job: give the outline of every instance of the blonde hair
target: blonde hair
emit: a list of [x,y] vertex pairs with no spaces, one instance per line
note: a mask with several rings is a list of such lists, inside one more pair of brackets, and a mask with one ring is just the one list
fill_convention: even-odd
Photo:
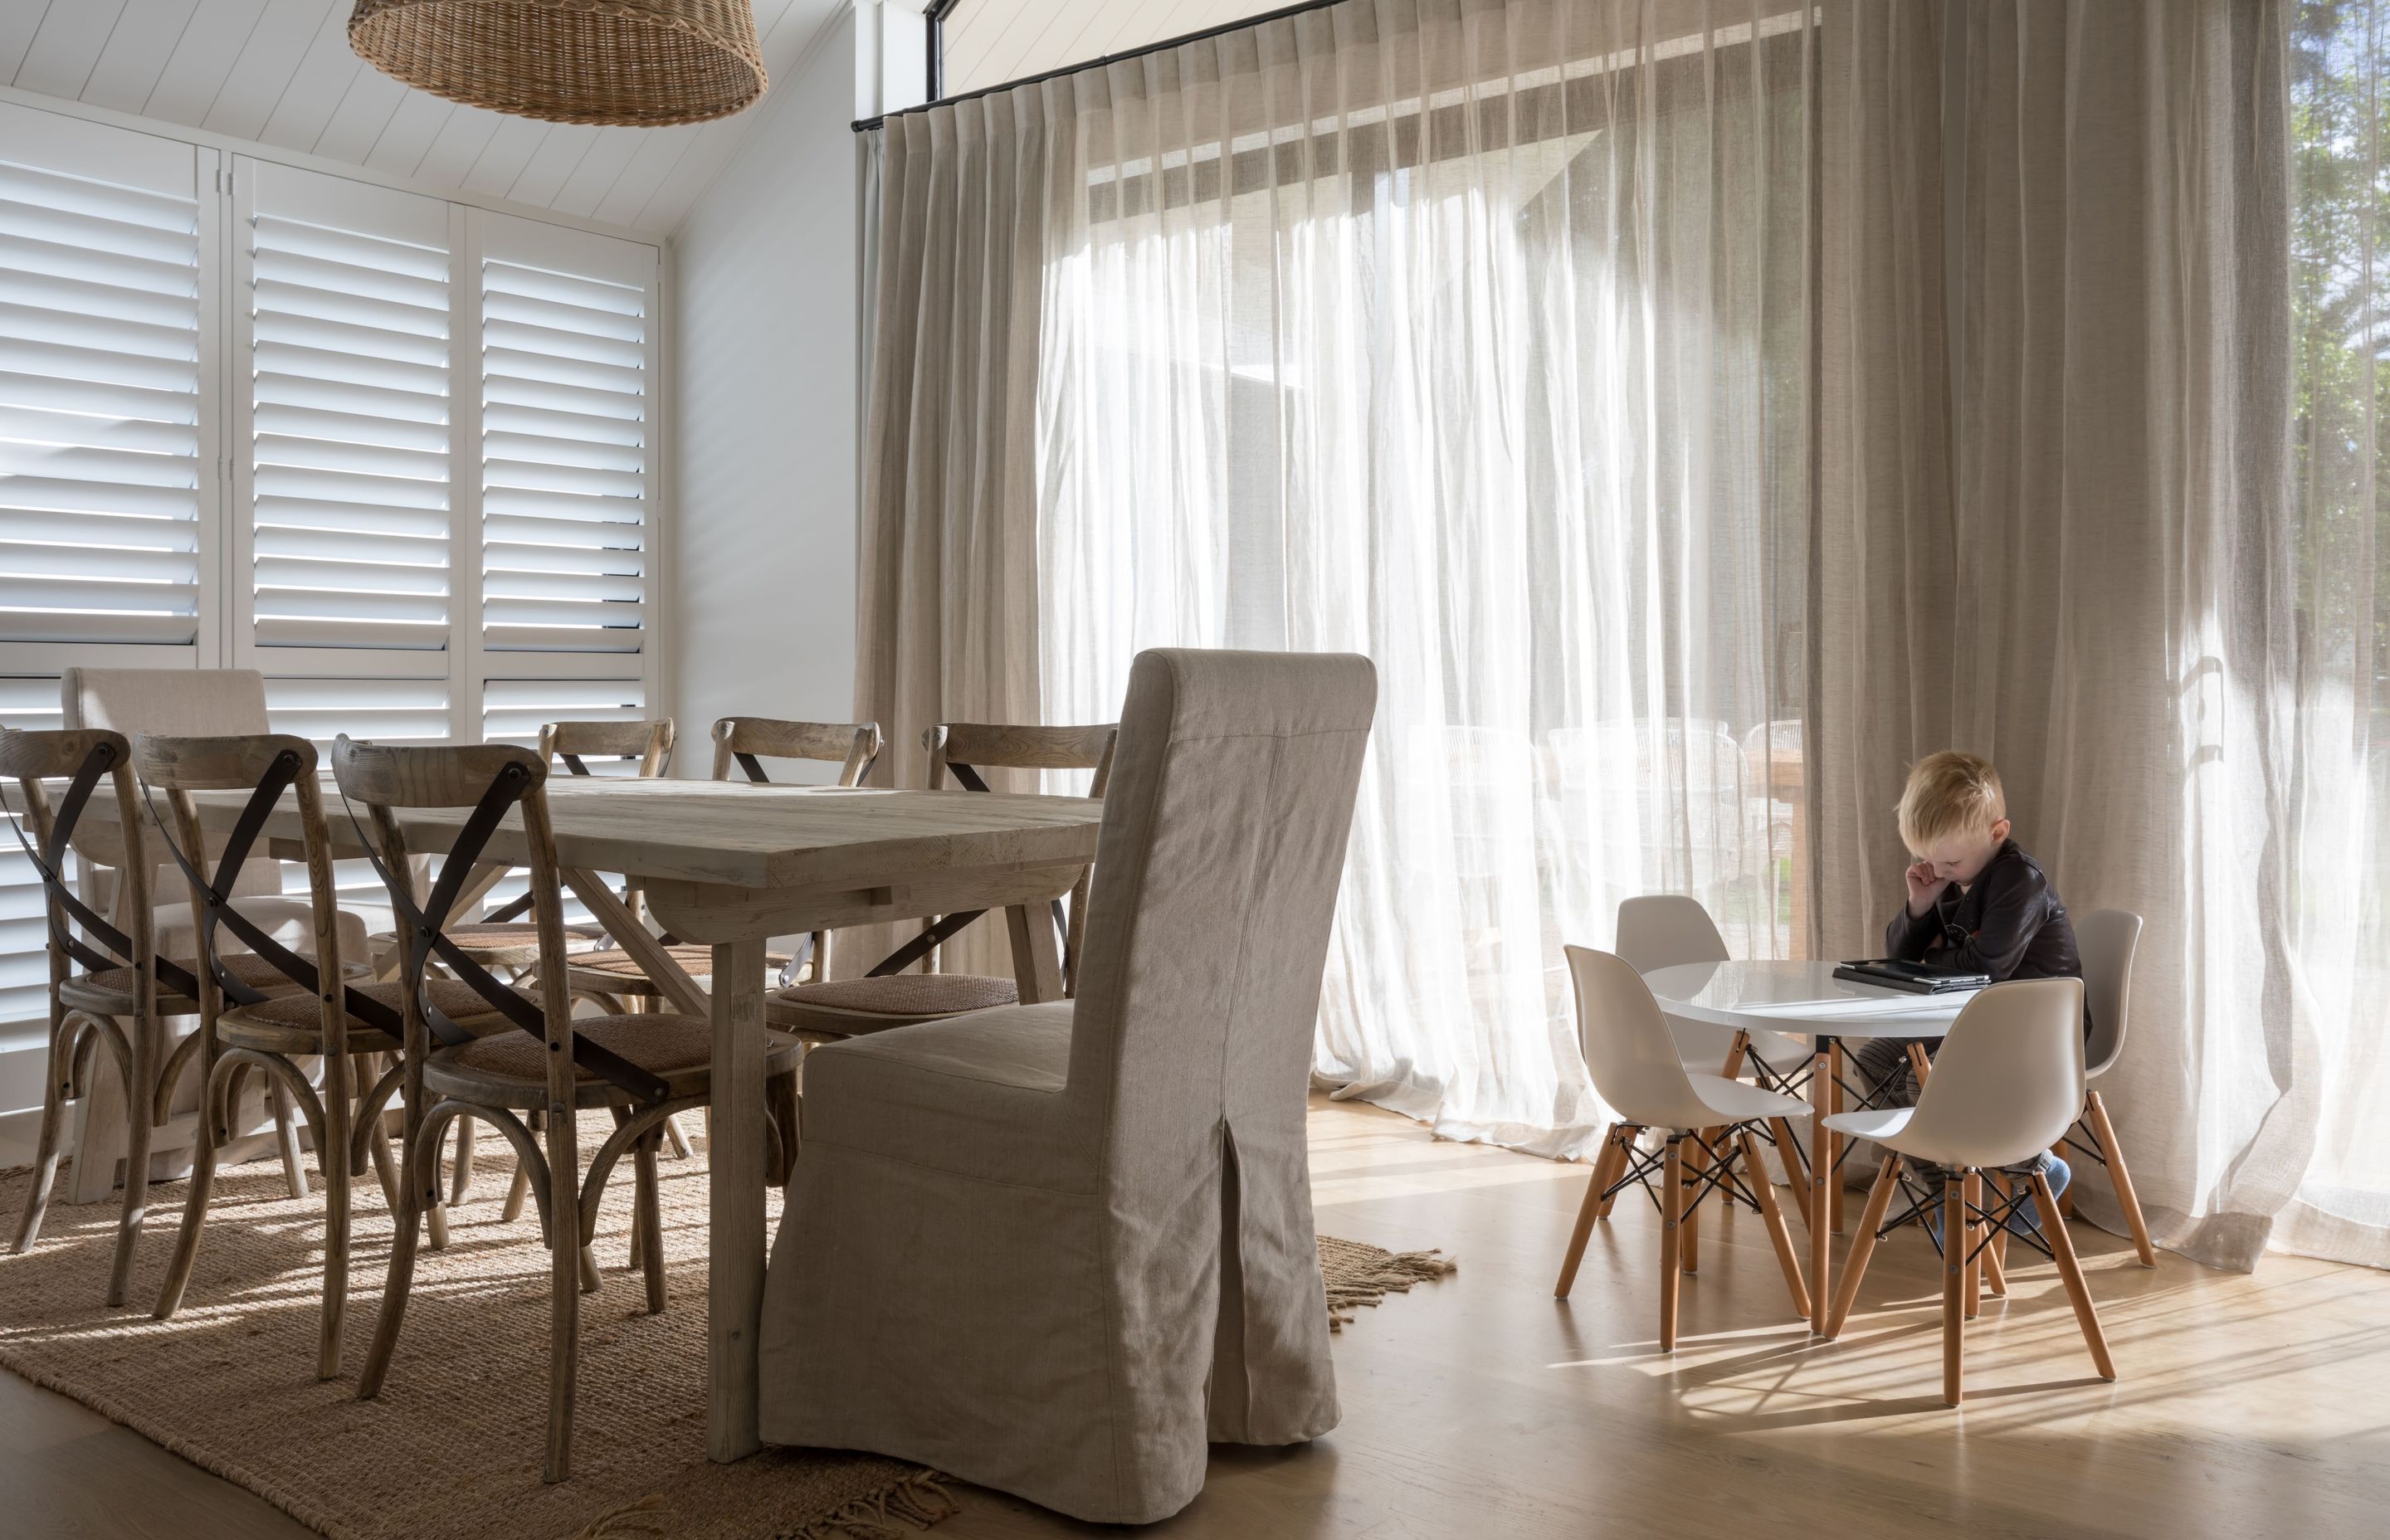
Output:
[[1929,846],[1953,833],[1984,832],[2007,816],[2003,787],[1996,768],[1985,758],[1958,751],[1944,751],[1929,755],[1912,767],[1897,810],[1899,833],[1911,853],[1922,858]]

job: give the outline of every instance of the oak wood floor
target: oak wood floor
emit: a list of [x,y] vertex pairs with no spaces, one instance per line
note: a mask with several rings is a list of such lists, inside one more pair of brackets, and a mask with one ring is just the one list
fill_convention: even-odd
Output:
[[[2048,1536],[2376,1536],[2390,1515],[2390,1274],[2273,1256],[2252,1277],[2211,1272],[2165,1252],[2154,1272],[2137,1267],[2124,1240],[2075,1226],[2122,1379],[2113,1386],[2095,1380],[2051,1266],[2019,1252],[2009,1302],[1991,1300],[1968,1333],[1970,1404],[1959,1412],[1941,1405],[1937,1277],[1922,1238],[1906,1232],[1881,1249],[1842,1341],[1815,1347],[1790,1309],[1764,1230],[1753,1214],[1705,1218],[1701,1275],[1686,1283],[1681,1344],[1671,1358],[1655,1353],[1657,1227],[1650,1204],[1624,1198],[1592,1241],[1571,1303],[1548,1292],[1587,1172],[1474,1146],[1433,1142],[1418,1125],[1371,1108],[1317,1102],[1312,1122],[1316,1198],[1322,1230],[1397,1249],[1440,1246],[1460,1258],[1458,1273],[1364,1313],[1335,1347],[1345,1421],[1334,1434],[1303,1450],[1218,1450],[1204,1495],[1151,1534],[1177,1537],[1497,1536],[1518,1540],[1604,1534]],[[307,1533],[265,1505],[72,1404],[0,1373],[0,1536],[273,1540]],[[934,1531],[939,1540],[998,1540],[1097,1532],[991,1493],[963,1488],[967,1509]]]

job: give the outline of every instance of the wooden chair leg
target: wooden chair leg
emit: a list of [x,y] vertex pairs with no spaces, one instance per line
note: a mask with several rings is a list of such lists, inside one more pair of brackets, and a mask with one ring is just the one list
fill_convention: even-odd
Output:
[[146,1215],[153,1125],[154,1079],[162,1025],[154,1015],[135,1022],[124,1089],[127,1118],[123,1190],[115,1257],[107,1299],[109,1307],[121,1306],[126,1298],[135,1253]]
[[288,1194],[294,1200],[305,1200],[310,1192],[299,1134],[299,1121],[289,1089],[276,1078],[266,1075],[276,1128],[278,1149]]
[[343,1354],[352,1219],[351,1125],[353,1061],[345,1055],[327,1057],[320,1105],[322,1136],[317,1156],[326,1188],[326,1251],[323,1307],[319,1331],[318,1380],[330,1380],[339,1377]]
[[[1842,1233],[1844,1228],[1844,1187],[1841,1161],[1845,1146],[1844,1135],[1830,1130],[1827,1147],[1829,1168],[1826,1174],[1829,1223],[1832,1233]],[[1831,1114],[1844,1111],[1844,1084],[1846,1059],[1841,1039],[1834,1039],[1829,1056],[1829,1071],[1831,1077],[1828,1091]]]
[[1681,1271],[1690,1276],[1697,1273],[1699,1255],[1699,1198],[1703,1188],[1702,1180],[1709,1162],[1703,1138],[1709,1130],[1696,1130],[1687,1136],[1681,1145],[1684,1195],[1680,1202],[1679,1226],[1679,1255]]
[[1614,1122],[1607,1128],[1584,1200],[1581,1204],[1554,1290],[1555,1297],[1564,1299],[1569,1296],[1591,1232],[1602,1206],[1602,1193],[1607,1186],[1622,1127]]
[[1964,1179],[1959,1172],[1946,1172],[1943,1197],[1943,1281],[1944,1392],[1946,1403],[1954,1407],[1961,1405],[1963,1392],[1964,1238],[1967,1229],[1964,1215]]
[[689,1159],[693,1154],[693,1149],[687,1136],[679,1125],[676,1114],[664,1120],[663,1131],[675,1159]]
[[[2075,1212],[2073,1186],[2070,1182],[2069,1191],[2060,1197],[2058,1212],[2062,1218],[2072,1218]],[[2066,1160],[2064,1139],[2050,1146],[2049,1154],[2062,1161]]]
[[36,1241],[55,1185],[59,1161],[64,1115],[72,1072],[67,1014],[59,1007],[53,993],[43,1106],[32,1177],[11,1247],[11,1254],[24,1254]]
[[[530,1172],[518,1153],[516,1168],[501,1213],[501,1222],[511,1224],[520,1218],[530,1189]],[[528,1124],[533,1134],[543,1133],[545,1126],[545,1112],[534,1110],[529,1114]]]
[[1832,1298],[1823,1335],[1829,1340],[1837,1337],[1851,1309],[1876,1243],[1876,1235],[1898,1186],[1898,1155],[1887,1153],[1864,1207],[1859,1226]]
[[2086,1118],[2103,1152],[2113,1188],[2128,1227],[2141,1266],[2156,1266],[2154,1250],[2121,1146],[2099,1092],[2088,1091],[2086,1100]]
[[651,1131],[638,1140],[635,1148],[635,1179],[638,1189],[635,1204],[635,1223],[640,1238],[648,1312],[652,1315],[662,1313],[666,1306],[666,1283],[662,1235],[658,1159],[662,1137],[660,1131]]
[[[2008,1226],[2003,1223],[1991,1231],[1982,1260],[1985,1288],[1995,1297],[2006,1298],[2008,1292],[2005,1277],[2005,1258]],[[2011,1193],[2006,1176],[1997,1172],[1984,1172],[1983,1175],[1987,1193],[2003,1205]]]
[[1667,1138],[1664,1159],[1660,1347],[1663,1352],[1673,1351],[1676,1343],[1681,1283],[1681,1241],[1684,1197],[1683,1164],[1680,1136],[1671,1134]]
[[438,1140],[445,1130],[432,1130],[429,1138],[422,1136],[421,1078],[418,1071],[409,1074],[406,1086],[405,1136],[402,1141],[402,1176],[398,1212],[394,1217],[394,1236],[376,1330],[359,1380],[358,1399],[376,1399],[385,1380],[402,1327],[413,1273],[424,1210],[436,1206],[440,1192],[436,1156]]
[[1980,1172],[1969,1171],[1962,1183],[1965,1223],[1963,1248],[1963,1317],[1971,1321],[1979,1315],[1981,1292],[1981,1264],[1978,1248],[1985,1236],[1974,1215],[1983,1201],[1983,1184]]
[[1747,1124],[1735,1132],[1742,1161],[1792,1301],[1795,1316],[1805,1320],[1810,1315],[1812,1302],[1798,1263],[1796,1251],[1761,1158],[1758,1139]]
[[1804,1147],[1797,1144],[1788,1121],[1782,1118],[1769,1119],[1769,1128],[1788,1179],[1787,1190],[1794,1211],[1800,1215],[1805,1228],[1808,1224],[1808,1188],[1795,1164],[1794,1152]]
[[577,1196],[579,1192],[575,1120],[568,1101],[562,1113],[551,1113],[546,1132],[550,1190],[555,1210],[551,1252],[551,1329],[547,1442],[542,1477],[550,1483],[568,1480],[577,1380],[577,1335],[583,1265],[593,1260],[586,1247],[578,1245]]
[[194,1266],[197,1248],[211,1201],[219,1140],[226,1137],[233,1115],[225,1101],[227,1065],[203,1079],[195,1130],[194,1164],[187,1182],[184,1209],[175,1244],[152,1316],[161,1320],[170,1319],[177,1312]]
[[[2042,1225],[2042,1233],[2049,1244],[2062,1281],[2096,1368],[2101,1380],[2113,1381],[2118,1377],[2065,1224],[2062,1220]],[[2037,1171],[2031,1176],[2038,1212],[2048,1215],[2056,1212],[2056,1200],[2045,1175]]]
[[1610,1142],[1606,1144],[1596,1166],[1596,1219],[1607,1219],[1615,1201],[1615,1195],[1607,1195],[1607,1189],[1620,1178],[1631,1160],[1635,1131],[1625,1124],[1613,1123],[1611,1126]]
[[450,1188],[449,1203],[453,1206],[462,1206],[469,1200],[476,1146],[476,1120],[468,1115],[456,1119],[456,1140]]

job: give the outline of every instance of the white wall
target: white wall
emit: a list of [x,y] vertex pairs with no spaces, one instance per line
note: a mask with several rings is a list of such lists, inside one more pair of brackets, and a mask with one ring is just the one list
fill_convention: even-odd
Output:
[[856,533],[857,150],[851,129],[856,93],[855,11],[845,6],[770,96],[749,139],[672,237],[674,441],[667,705],[682,725],[678,773],[701,776],[711,769],[707,729],[717,717],[739,712],[804,720],[850,721],[853,685]]

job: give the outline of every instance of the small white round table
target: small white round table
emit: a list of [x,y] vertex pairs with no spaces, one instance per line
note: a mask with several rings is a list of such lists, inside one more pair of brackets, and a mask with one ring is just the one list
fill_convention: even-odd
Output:
[[1808,1222],[1813,1330],[1824,1331],[1831,1297],[1828,1238],[1842,1218],[1839,1164],[1842,1138],[1823,1127],[1824,1118],[1842,1110],[1844,1039],[1944,1037],[1973,990],[1924,995],[1833,977],[1835,963],[1813,961],[1728,961],[1669,966],[1643,975],[1664,1014],[1749,1032],[1767,1031],[1807,1039],[1812,1052]]

